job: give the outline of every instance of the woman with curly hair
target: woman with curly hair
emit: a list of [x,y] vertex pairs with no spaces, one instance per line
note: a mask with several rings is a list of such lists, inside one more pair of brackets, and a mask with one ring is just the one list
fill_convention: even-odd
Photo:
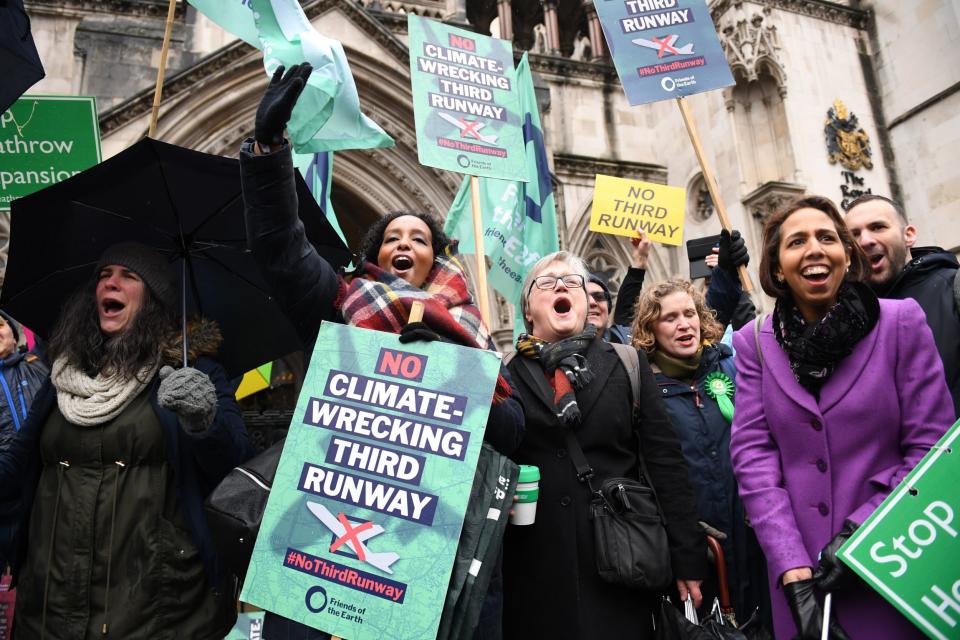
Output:
[[[493,343],[470,294],[464,270],[456,251],[456,243],[448,239],[435,219],[428,214],[397,212],[384,216],[368,230],[360,246],[360,264],[352,274],[338,274],[309,243],[298,215],[291,151],[282,133],[298,96],[311,70],[309,63],[276,72],[257,110],[254,138],[243,143],[240,155],[249,246],[262,272],[308,349],[315,341],[322,321],[340,322],[359,327],[400,334],[400,341],[443,340],[474,348],[494,349]],[[523,435],[523,411],[506,368],[501,367],[483,439],[505,456],[515,451]],[[296,640],[310,640],[329,637],[324,633],[268,613],[264,636]],[[479,627],[482,637],[499,638],[499,572],[497,568]],[[407,323],[412,304],[419,301],[424,307],[423,322]]]
[[[729,450],[736,372],[732,350],[720,341],[724,330],[702,295],[689,280],[671,279],[645,289],[636,303],[632,328],[633,345],[646,353],[651,363],[662,399],[676,431],[689,468],[700,520],[707,530],[719,539],[726,558],[732,605],[741,616],[749,615],[758,607],[765,611],[762,558],[755,538],[745,522],[743,506],[739,498]],[[708,613],[718,586],[715,576],[704,584],[703,613]]]

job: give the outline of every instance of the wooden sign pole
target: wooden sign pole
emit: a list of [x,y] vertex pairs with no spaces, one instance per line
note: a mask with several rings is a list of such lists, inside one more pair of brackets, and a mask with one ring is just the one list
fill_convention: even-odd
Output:
[[[678,97],[676,100],[689,136],[702,171],[704,180],[713,203],[716,208],[722,227],[729,231],[733,231],[722,199],[720,195],[716,179],[704,152],[697,129],[688,105],[684,97]],[[744,265],[740,265],[738,270],[742,283],[743,291],[749,294],[753,291],[748,271]]]
[[148,136],[152,138],[155,137],[158,116],[169,48],[171,38],[177,0],[170,0],[169,3],[161,52],[149,127]]
[[473,226],[477,272],[476,276],[477,295],[481,317],[488,330],[492,330],[489,305],[486,262],[484,252],[482,216],[479,180],[475,175],[470,177]]

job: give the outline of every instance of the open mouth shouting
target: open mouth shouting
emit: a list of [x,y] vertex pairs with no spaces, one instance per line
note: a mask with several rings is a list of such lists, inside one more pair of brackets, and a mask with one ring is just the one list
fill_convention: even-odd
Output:
[[561,318],[566,318],[571,314],[572,308],[572,302],[568,295],[560,295],[554,302],[553,307],[554,313]]
[[390,264],[392,273],[402,278],[412,270],[414,266],[414,261],[411,256],[404,254],[396,254],[391,260]]
[[102,318],[113,319],[121,315],[126,306],[123,302],[113,297],[104,297],[100,303],[100,314]]

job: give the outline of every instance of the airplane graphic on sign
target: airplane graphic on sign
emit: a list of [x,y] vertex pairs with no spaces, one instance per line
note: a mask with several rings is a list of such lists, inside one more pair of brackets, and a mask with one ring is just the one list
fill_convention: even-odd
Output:
[[313,515],[328,529],[337,537],[330,547],[330,551],[335,551],[340,547],[345,545],[354,552],[359,560],[367,563],[389,574],[393,573],[391,565],[399,559],[399,554],[392,552],[371,552],[364,543],[374,537],[384,532],[383,527],[368,521],[355,526],[341,512],[335,516],[323,505],[315,502],[307,501],[307,506]]
[[694,55],[693,42],[678,48],[674,46],[679,36],[677,35],[670,35],[663,38],[652,37],[648,40],[643,38],[637,38],[632,40],[633,43],[646,48],[657,50],[657,57],[662,58],[666,55]]

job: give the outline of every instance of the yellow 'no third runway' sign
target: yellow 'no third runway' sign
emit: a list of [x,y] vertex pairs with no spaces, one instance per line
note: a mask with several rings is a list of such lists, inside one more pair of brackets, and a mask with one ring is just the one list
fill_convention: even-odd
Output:
[[638,231],[644,231],[651,241],[678,246],[682,243],[685,206],[685,189],[597,174],[593,204],[589,230],[635,238]]

